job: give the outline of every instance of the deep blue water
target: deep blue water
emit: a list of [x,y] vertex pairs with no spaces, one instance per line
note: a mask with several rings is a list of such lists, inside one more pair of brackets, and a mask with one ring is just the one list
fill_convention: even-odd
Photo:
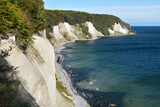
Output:
[[93,107],[107,107],[110,102],[115,104],[119,107],[160,107],[160,27],[132,27],[132,29],[136,30],[137,34],[132,36],[110,37],[102,38],[97,40],[91,41],[80,41],[75,43],[71,43],[66,45],[66,49],[61,52],[64,56],[63,67],[68,71],[73,82],[74,86],[81,96],[83,96],[89,103]]

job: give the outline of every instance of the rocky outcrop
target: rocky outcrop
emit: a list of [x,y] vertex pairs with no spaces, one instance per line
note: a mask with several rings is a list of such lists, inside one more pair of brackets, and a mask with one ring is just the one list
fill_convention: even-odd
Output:
[[61,23],[57,26],[59,26],[59,31],[66,39],[71,41],[72,40],[78,40],[78,37],[74,34],[73,30],[74,31],[72,26],[70,25],[66,22],[62,23]]
[[[60,23],[57,25],[53,26],[53,32],[50,32],[53,39],[54,38],[56,39],[52,40],[54,39],[50,40],[50,41],[54,42],[54,46],[57,47],[59,46],[59,44],[64,42],[77,40],[92,39],[96,39],[97,37],[101,37],[106,36],[108,35],[104,35],[94,27],[93,23],[90,22],[82,23],[82,25],[81,27],[79,24],[75,25],[70,25],[69,23],[65,22],[64,23]],[[112,26],[113,28],[106,29],[107,32],[107,29],[110,34],[110,35],[107,36],[121,35],[124,35],[129,34],[129,30],[130,31],[127,27],[123,26],[119,23],[116,23]],[[85,35],[82,31],[82,26],[83,26],[85,26],[88,30],[88,35]]]
[[53,34],[57,41],[60,42],[66,41],[66,40],[62,35],[59,30],[59,26],[57,25],[58,26],[54,26],[53,29]]
[[129,34],[129,29],[127,29],[124,25],[123,27],[120,23],[116,23],[112,26],[113,28],[114,29],[109,28],[108,30],[111,36],[114,35],[124,35]]
[[91,22],[86,22],[85,24],[88,28],[88,32],[91,34],[92,38],[97,38],[97,36],[105,36],[100,32],[96,30],[96,29]]

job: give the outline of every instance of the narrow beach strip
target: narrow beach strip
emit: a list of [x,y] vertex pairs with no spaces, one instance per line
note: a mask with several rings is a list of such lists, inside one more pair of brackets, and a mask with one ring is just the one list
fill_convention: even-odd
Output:
[[[75,107],[90,107],[86,100],[77,93],[77,92],[72,85],[71,79],[70,78],[66,70],[64,70],[61,64],[64,58],[63,55],[60,54],[61,50],[65,48],[65,46],[63,46],[67,43],[62,43],[60,47],[55,49],[56,56],[55,63],[58,69],[60,78],[60,81],[64,83],[63,84],[67,87],[67,89],[72,96],[74,100],[75,104]],[[61,63],[58,63],[57,60],[60,56],[61,58]]]

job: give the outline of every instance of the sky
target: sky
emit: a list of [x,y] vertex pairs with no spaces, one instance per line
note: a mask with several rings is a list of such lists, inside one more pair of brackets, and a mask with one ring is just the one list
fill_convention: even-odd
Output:
[[117,16],[126,22],[133,26],[160,26],[160,0],[43,0],[45,4],[45,9],[56,10],[70,10],[81,11],[90,13],[103,14],[109,14]]

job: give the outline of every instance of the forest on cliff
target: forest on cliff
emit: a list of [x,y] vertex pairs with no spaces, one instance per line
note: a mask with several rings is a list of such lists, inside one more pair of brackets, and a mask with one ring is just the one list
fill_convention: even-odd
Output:
[[[5,35],[13,34],[16,35],[17,39],[17,45],[23,49],[27,48],[27,44],[31,41],[32,37],[31,37],[33,33],[43,30],[44,28],[49,29],[53,28],[52,27],[52,26],[57,25],[61,22],[67,22],[72,25],[79,24],[81,27],[81,24],[86,22],[87,21],[92,22],[96,29],[103,33],[105,35],[109,35],[108,28],[113,28],[114,23],[119,23],[124,27],[128,28],[130,31],[130,25],[124,22],[119,18],[115,16],[111,15],[103,14],[91,14],[83,12],[75,11],[52,10],[45,10],[44,7],[44,2],[41,0],[1,0],[0,3],[0,34]],[[86,33],[86,30],[84,30],[84,33]]]
[[47,16],[46,19],[47,26],[50,27],[54,25],[56,25],[60,22],[67,22],[72,25],[85,23],[87,21],[92,22],[96,29],[101,32],[105,35],[109,35],[108,28],[109,28],[113,29],[113,25],[116,23],[119,23],[124,27],[128,28],[129,30],[131,29],[129,24],[128,24],[124,22],[119,18],[115,16],[111,15],[103,14],[91,14],[83,12],[77,11],[71,11],[55,10],[45,10],[46,16]]

